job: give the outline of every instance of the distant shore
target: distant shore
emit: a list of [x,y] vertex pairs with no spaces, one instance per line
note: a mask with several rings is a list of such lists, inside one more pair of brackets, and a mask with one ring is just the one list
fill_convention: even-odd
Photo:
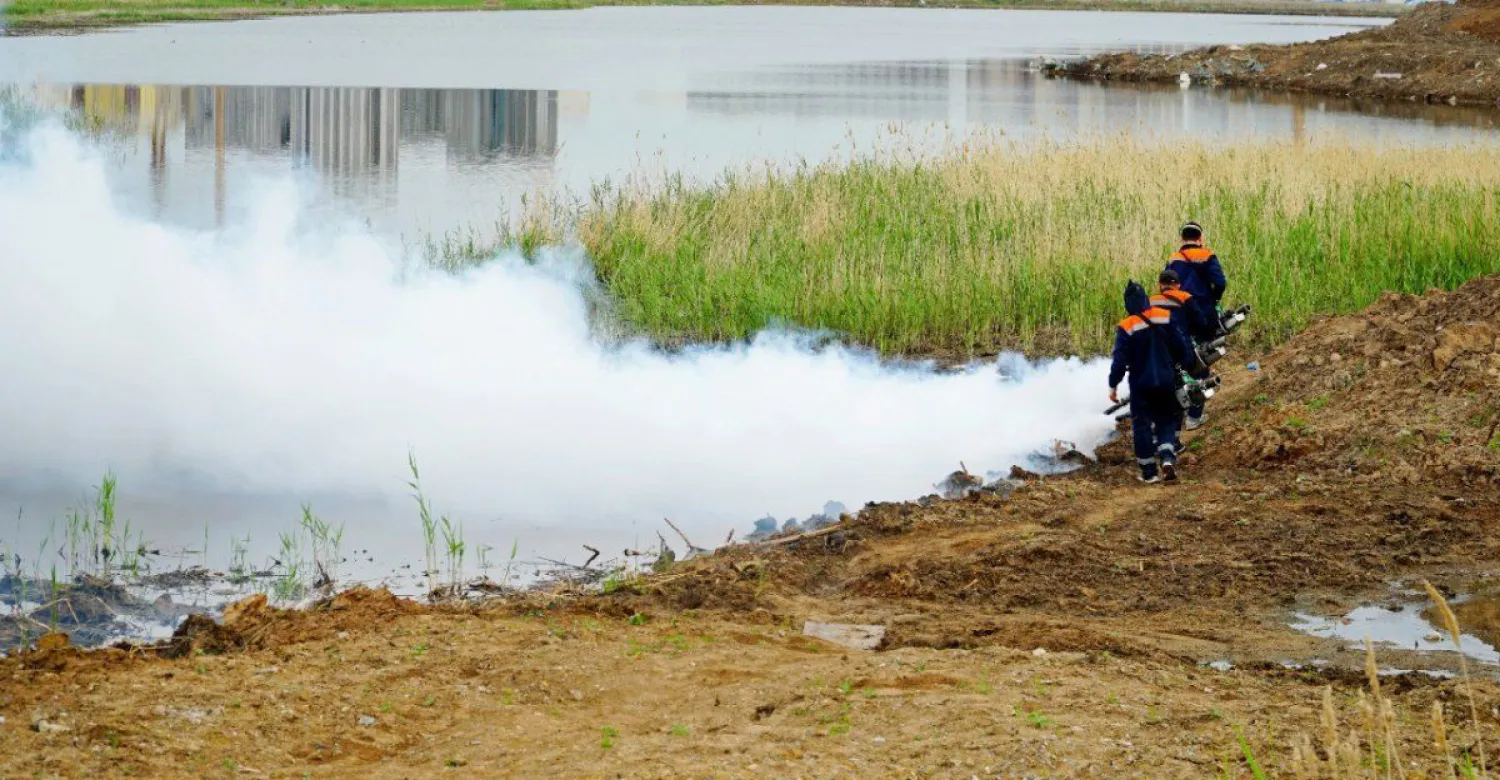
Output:
[[1500,106],[1500,2],[1432,3],[1414,10],[1390,25],[1318,41],[1285,45],[1214,46],[1172,55],[1113,53],[1073,61],[1044,63],[1043,70],[1050,75],[1100,81],[1182,83],[1186,88],[1199,85],[1245,87],[1288,92],[1305,92],[1356,98],[1457,105]]
[[726,6],[731,5],[792,5],[974,9],[1074,10],[1364,17],[1391,18],[1405,14],[1405,6],[1379,2],[1329,2],[1325,0],[869,0],[784,0],[762,3],[755,0],[353,0],[334,4],[317,0],[285,0],[274,5],[246,0],[18,0],[4,7],[3,25],[10,34],[40,34],[73,32],[101,28],[188,21],[225,21],[283,16],[430,11],[568,10],[610,6],[668,5]]

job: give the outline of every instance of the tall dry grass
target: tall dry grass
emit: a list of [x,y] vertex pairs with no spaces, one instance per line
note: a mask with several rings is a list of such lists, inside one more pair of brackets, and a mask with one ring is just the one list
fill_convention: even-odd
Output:
[[[1438,620],[1458,651],[1461,665],[1459,684],[1467,704],[1467,712],[1455,716],[1451,724],[1442,702],[1435,700],[1426,720],[1432,732],[1431,750],[1414,755],[1403,754],[1398,736],[1399,723],[1411,721],[1399,715],[1392,700],[1383,695],[1373,644],[1366,640],[1365,668],[1368,691],[1359,690],[1347,725],[1342,721],[1331,686],[1323,689],[1319,730],[1298,734],[1290,745],[1287,771],[1274,776],[1289,776],[1304,780],[1327,778],[1334,780],[1377,780],[1431,778],[1482,780],[1490,779],[1485,742],[1496,738],[1495,728],[1482,722],[1474,693],[1474,684],[1462,649],[1459,623],[1443,596],[1425,579],[1422,584],[1433,604]],[[1246,764],[1256,778],[1269,777],[1242,736],[1239,743]]]
[[[668,177],[597,187],[588,201],[569,208],[544,201],[504,238],[528,247],[575,238],[588,250],[628,320],[659,340],[739,339],[778,321],[829,329],[888,352],[987,351],[1002,348],[1094,352],[1106,349],[1126,278],[1153,278],[1176,245],[1176,229],[1188,218],[1202,222],[1230,277],[1228,301],[1256,306],[1249,337],[1266,345],[1283,340],[1317,314],[1347,312],[1367,305],[1385,291],[1422,292],[1500,270],[1500,147],[1406,148],[1344,142],[1266,142],[1230,148],[1192,142],[1165,144],[1117,136],[1083,142],[1017,143],[985,138],[929,153],[891,143],[872,155],[825,165],[735,171],[706,187]],[[448,248],[449,261],[485,252],[472,246]]]

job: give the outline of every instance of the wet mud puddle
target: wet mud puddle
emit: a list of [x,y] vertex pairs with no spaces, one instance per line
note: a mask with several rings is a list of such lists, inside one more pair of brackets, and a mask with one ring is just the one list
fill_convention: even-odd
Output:
[[1431,602],[1427,599],[1362,605],[1341,616],[1327,617],[1301,612],[1294,613],[1290,628],[1315,636],[1345,643],[1346,649],[1363,651],[1366,638],[1370,640],[1378,657],[1399,661],[1409,669],[1381,669],[1385,672],[1419,671],[1441,675],[1457,667],[1460,653],[1472,664],[1484,664],[1491,673],[1500,667],[1500,591],[1451,599],[1450,604],[1460,624],[1460,643],[1456,648]]

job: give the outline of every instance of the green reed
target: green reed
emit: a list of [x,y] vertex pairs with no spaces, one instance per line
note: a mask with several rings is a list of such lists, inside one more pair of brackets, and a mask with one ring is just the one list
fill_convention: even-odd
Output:
[[[1251,303],[1256,310],[1245,337],[1261,347],[1282,342],[1317,315],[1356,311],[1388,291],[1417,293],[1500,272],[1500,148],[1481,146],[1428,149],[1340,144],[1277,142],[1225,148],[1189,143],[1150,145],[1123,137],[1076,143],[1011,144],[980,141],[933,155],[900,149],[855,162],[728,173],[711,186],[689,186],[678,178],[596,187],[588,202],[578,206],[542,205],[502,232],[501,243],[522,248],[572,240],[586,248],[625,322],[660,342],[740,340],[778,322],[829,331],[888,353],[983,353],[1016,348],[1035,353],[1106,351],[1127,278],[1153,280],[1176,245],[1176,228],[1189,218],[1202,222],[1230,277],[1226,304]],[[493,255],[469,240],[450,242],[436,253],[441,265],[465,265]]]

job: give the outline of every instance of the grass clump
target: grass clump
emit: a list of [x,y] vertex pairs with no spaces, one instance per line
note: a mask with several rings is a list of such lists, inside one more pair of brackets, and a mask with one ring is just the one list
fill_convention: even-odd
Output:
[[[1266,347],[1288,338],[1316,315],[1357,311],[1388,291],[1419,293],[1431,288],[1450,289],[1476,276],[1500,272],[1500,149],[1480,145],[1427,149],[1348,143],[1266,142],[1226,148],[1188,141],[1161,145],[1125,136],[1075,142],[975,140],[926,152],[914,140],[897,140],[853,161],[731,172],[710,186],[691,186],[678,177],[635,177],[622,184],[597,186],[587,201],[569,206],[539,201],[501,237],[506,245],[533,247],[574,239],[586,247],[625,321],[661,343],[738,340],[782,322],[831,332],[889,353],[984,353],[1013,347],[1036,353],[1105,352],[1122,311],[1121,290],[1127,278],[1152,280],[1176,245],[1176,230],[1188,218],[1202,222],[1230,277],[1226,302],[1253,304],[1255,311],[1245,337]],[[452,246],[437,252],[453,264],[493,255],[473,246]]]

